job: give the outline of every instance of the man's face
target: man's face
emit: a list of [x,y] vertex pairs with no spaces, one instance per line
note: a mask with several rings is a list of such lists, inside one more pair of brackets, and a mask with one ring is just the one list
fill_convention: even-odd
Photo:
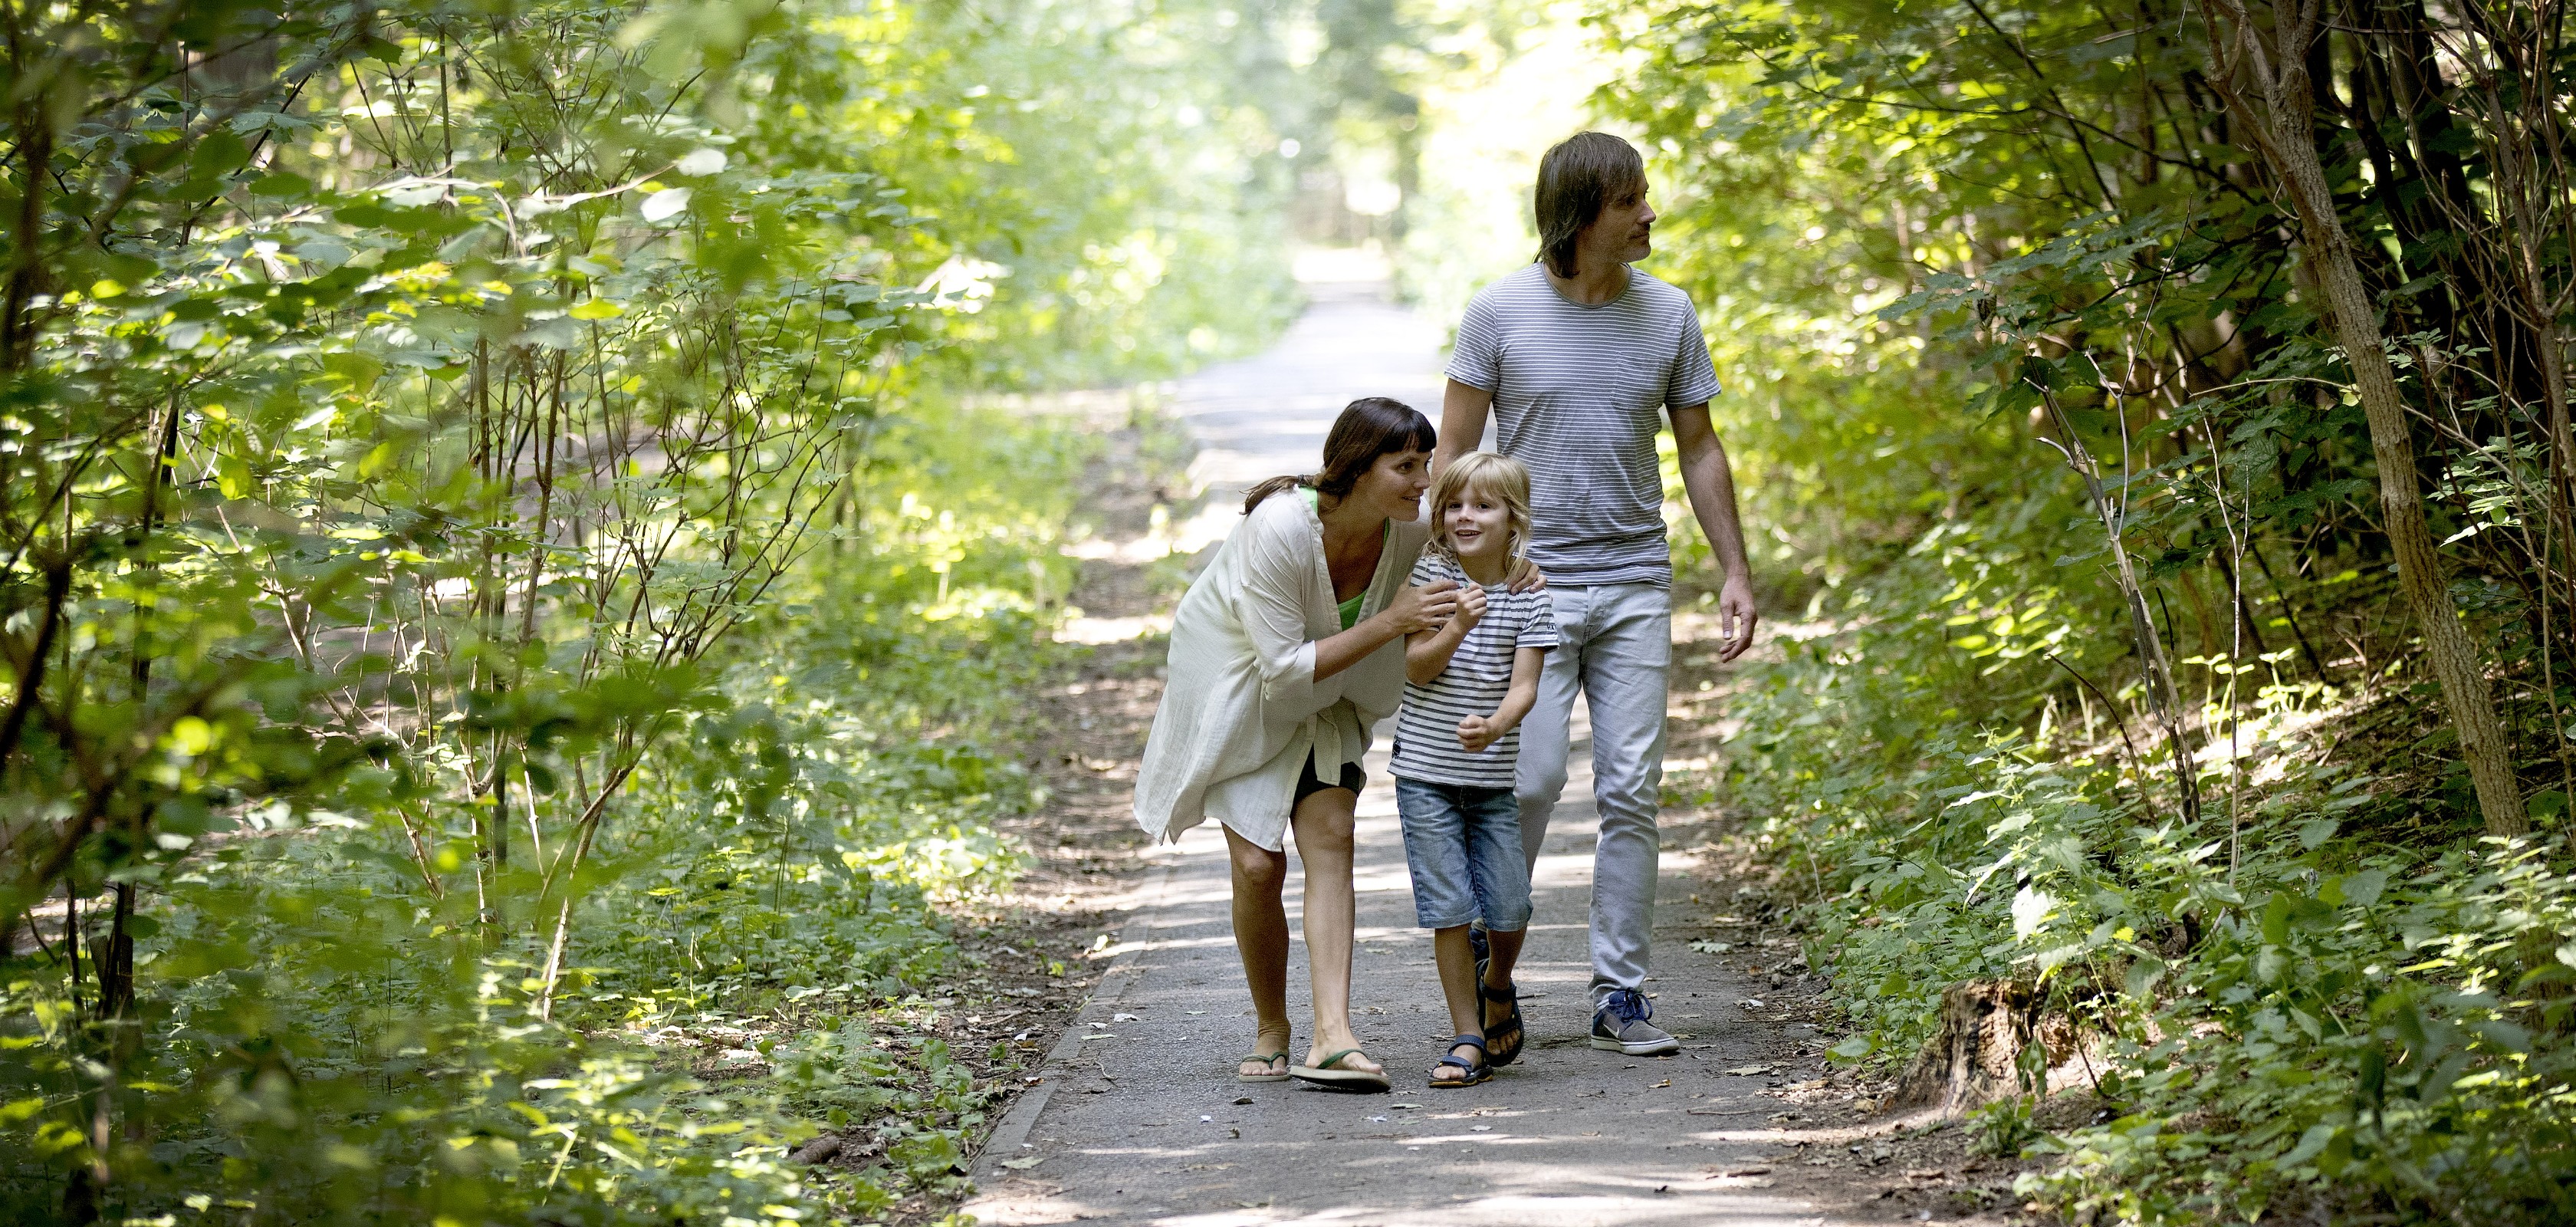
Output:
[[1651,227],[1657,216],[1647,201],[1648,185],[1642,178],[1631,187],[1613,195],[1593,221],[1578,238],[1578,245],[1587,256],[1622,263],[1632,263],[1651,255]]

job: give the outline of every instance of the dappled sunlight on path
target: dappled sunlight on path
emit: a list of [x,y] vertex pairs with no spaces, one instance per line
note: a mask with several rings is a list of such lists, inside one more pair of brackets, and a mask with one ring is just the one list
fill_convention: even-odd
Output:
[[[1214,825],[1145,853],[1138,911],[1102,957],[1113,960],[1088,1008],[1054,1050],[1039,1082],[998,1126],[973,1172],[983,1193],[963,1208],[988,1226],[1096,1221],[1202,1227],[1260,1224],[1815,1225],[1853,1221],[1771,1188],[1770,1165],[1798,1162],[1780,1100],[1761,1095],[1813,1033],[1738,1008],[1754,989],[1711,957],[1690,951],[1690,855],[1666,851],[1655,981],[1659,1020],[1685,1038],[1678,1057],[1636,1058],[1589,1048],[1587,916],[1594,820],[1586,746],[1577,746],[1576,769],[1535,878],[1537,912],[1521,976],[1531,1040],[1521,1061],[1481,1088],[1430,1090],[1422,1080],[1448,1032],[1425,932],[1416,927],[1381,735],[1359,811],[1354,1025],[1397,1082],[1393,1095],[1341,1095],[1290,1084],[1241,1085],[1232,1070],[1251,1039],[1249,1009],[1229,931],[1227,862]],[[1354,395],[1392,394],[1436,415],[1438,330],[1392,304],[1368,282],[1318,282],[1315,306],[1274,351],[1183,382],[1174,409],[1201,448],[1192,476],[1211,487],[1207,524],[1221,535],[1238,509],[1228,494],[1269,474],[1312,469],[1330,418]],[[1289,973],[1297,1052],[1308,1042],[1302,953]],[[1301,906],[1298,879],[1290,880],[1289,909]]]

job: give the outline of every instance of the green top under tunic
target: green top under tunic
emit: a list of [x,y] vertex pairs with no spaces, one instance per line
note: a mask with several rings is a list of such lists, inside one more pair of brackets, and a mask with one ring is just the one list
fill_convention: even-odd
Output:
[[[1337,606],[1342,629],[1346,631],[1354,627],[1359,619],[1366,593],[1365,588],[1361,594],[1339,602]],[[1309,504],[1320,512],[1318,492],[1312,488],[1301,488],[1299,492]],[[1391,538],[1391,524],[1384,530],[1388,538]]]

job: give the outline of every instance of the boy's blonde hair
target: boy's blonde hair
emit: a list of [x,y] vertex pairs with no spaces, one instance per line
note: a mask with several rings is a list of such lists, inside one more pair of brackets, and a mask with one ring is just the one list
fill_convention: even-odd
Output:
[[1455,562],[1457,554],[1447,526],[1446,509],[1472,493],[1495,499],[1507,507],[1508,538],[1507,559],[1521,560],[1531,532],[1529,469],[1518,460],[1488,452],[1472,452],[1459,457],[1438,471],[1428,496],[1432,519],[1431,544],[1441,555]]

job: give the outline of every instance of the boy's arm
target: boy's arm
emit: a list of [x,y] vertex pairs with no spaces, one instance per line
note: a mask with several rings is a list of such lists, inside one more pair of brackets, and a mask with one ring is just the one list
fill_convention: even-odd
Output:
[[1416,632],[1408,637],[1406,652],[1407,679],[1417,685],[1429,685],[1444,672],[1469,628],[1460,619],[1453,617],[1436,631]]
[[1487,722],[1493,737],[1498,739],[1517,725],[1534,706],[1538,680],[1544,665],[1544,654],[1550,649],[1535,647],[1520,647],[1515,650],[1512,675],[1505,697]]

